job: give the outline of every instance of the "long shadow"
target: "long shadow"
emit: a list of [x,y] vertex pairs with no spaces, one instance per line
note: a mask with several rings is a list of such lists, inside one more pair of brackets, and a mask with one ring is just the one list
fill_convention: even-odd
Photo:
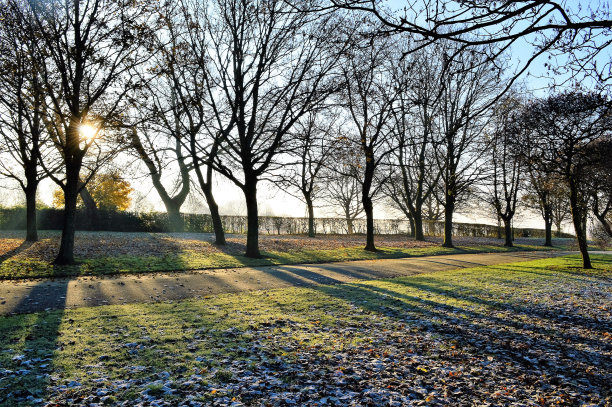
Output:
[[[488,321],[493,322],[498,326],[504,326],[514,329],[531,331],[532,334],[539,335],[542,333],[542,328],[536,324],[522,320],[518,321],[486,314],[457,306],[443,304],[430,300],[425,299],[421,297],[405,295],[392,290],[365,284],[359,283],[355,285],[365,289],[380,293],[384,295],[413,302],[418,302],[446,312],[441,313],[429,311],[431,310],[422,311],[431,315],[448,319],[450,314],[456,314],[460,313],[470,318],[470,320],[463,321],[462,324],[466,324],[473,328],[478,328],[471,321]],[[580,341],[585,342],[599,346],[607,346],[607,342],[594,338],[572,334],[563,336],[564,340]],[[476,302],[471,299],[465,298],[459,295],[450,296],[441,292],[437,294],[469,302]],[[494,309],[504,309],[503,305],[499,304],[495,307],[494,302],[482,303]],[[427,290],[426,285],[423,289],[418,285],[407,285],[425,292],[429,291],[433,293],[434,291]],[[551,341],[545,340],[548,344],[553,345]],[[590,330],[595,328],[593,326],[589,326]],[[553,344],[557,347],[563,345]],[[401,284],[405,282],[398,282]]]
[[486,290],[479,290],[462,286],[460,294],[456,292],[456,287],[443,288],[445,284],[440,280],[433,277],[419,276],[418,282],[410,280],[400,280],[394,281],[394,284],[401,285],[459,300],[462,300],[490,307],[494,309],[511,311],[516,314],[520,314],[530,317],[536,317],[560,323],[567,324],[568,322],[601,332],[608,332],[612,327],[605,325],[599,320],[583,316],[576,318],[572,318],[567,316],[561,317],[557,316],[556,312],[532,304],[528,307],[512,303],[505,303],[484,298],[489,295]]
[[[52,385],[51,376],[55,370],[53,360],[59,344],[60,326],[62,322],[64,311],[63,307],[58,310],[47,312],[0,317],[0,405],[5,406],[40,405],[50,396],[48,387]],[[46,286],[41,283],[32,288],[31,296],[35,297],[45,294]],[[28,298],[24,298],[15,309],[25,309],[29,304]],[[68,282],[66,281],[62,291],[56,293],[65,299]]]
[[0,264],[1,264],[12,257],[16,255],[17,255],[30,247],[35,243],[33,242],[29,242],[24,240],[19,246],[1,255],[0,256]]
[[[533,325],[528,333],[517,332],[504,328],[510,321],[477,313],[467,309],[439,303],[419,297],[406,295],[382,288],[361,284],[346,284],[342,285],[315,287],[315,289],[330,296],[335,297],[375,314],[418,327],[426,334],[434,334],[441,335],[449,341],[455,340],[462,346],[468,344],[475,348],[475,353],[482,355],[495,354],[502,358],[533,369],[532,360],[524,358],[532,348],[541,352],[537,361],[538,369],[544,369],[548,374],[569,375],[594,382],[603,390],[607,387],[606,378],[589,376],[588,367],[594,363],[600,366],[604,372],[612,371],[612,363],[605,356],[612,348],[610,344],[600,341],[588,341],[583,337],[567,336],[565,332],[552,332],[539,328],[540,332],[536,331],[537,326]],[[584,349],[585,342],[599,347],[593,351]],[[469,318],[461,318],[459,313],[465,314]],[[572,343],[572,338],[578,342]]]

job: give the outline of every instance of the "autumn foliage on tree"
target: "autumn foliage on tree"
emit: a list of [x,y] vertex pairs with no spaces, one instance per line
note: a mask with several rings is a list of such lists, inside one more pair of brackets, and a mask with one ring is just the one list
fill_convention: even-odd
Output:
[[[95,174],[88,183],[88,189],[98,209],[113,211],[124,211],[128,209],[132,201],[130,194],[133,190],[129,182],[125,180],[116,172]],[[64,198],[63,191],[58,188],[53,193],[53,206],[59,208],[63,208],[64,204]],[[84,203],[80,196],[77,203],[77,207],[83,207]]]

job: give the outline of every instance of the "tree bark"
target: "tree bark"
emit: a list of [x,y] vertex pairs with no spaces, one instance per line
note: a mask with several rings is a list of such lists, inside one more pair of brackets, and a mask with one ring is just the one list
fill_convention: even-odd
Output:
[[25,189],[26,201],[26,242],[35,242],[38,240],[37,229],[36,198],[36,193],[38,182],[34,181],[28,181],[28,185]]
[[168,202],[164,202],[167,211],[169,222],[169,232],[184,232],[184,221],[180,212],[180,205],[176,203],[171,201],[166,201]]
[[307,205],[308,215],[308,236],[312,238],[316,237],[315,236],[314,219],[314,209],[312,200],[308,194],[304,194],[305,200]]
[[511,218],[506,218],[508,219],[503,219],[504,227],[504,233],[505,241],[504,246],[507,247],[513,247],[513,237],[512,235],[513,233],[511,221]]
[[375,246],[374,239],[374,229],[373,208],[373,204],[371,198],[364,193],[363,200],[364,210],[366,217],[366,245],[364,249],[368,251],[376,252],[377,250]]
[[258,239],[259,235],[258,231],[259,229],[257,196],[256,181],[249,180],[245,180],[245,185],[243,189],[247,208],[247,244],[245,256],[252,258],[262,258],[261,254],[259,250]]
[[215,245],[225,245],[226,243],[222,220],[219,212],[219,208],[215,200],[211,190],[210,186],[207,188],[202,188],[210,211],[213,228],[215,235]]
[[[194,156],[193,160],[196,164],[194,165],[197,177],[201,188],[203,192],[209,208],[215,236],[215,245],[225,245],[226,243],[222,220],[219,212],[219,208],[214,197],[212,190],[212,175],[213,171],[212,166],[208,165],[207,168],[207,176],[205,181],[199,164],[197,164],[197,157]],[[195,151],[194,147],[191,148]]]
[[442,246],[449,248],[453,248],[454,246],[452,240],[453,219],[454,207],[454,200],[449,200],[448,195],[447,196],[447,201],[444,206],[445,217],[444,222],[444,238]]
[[545,225],[545,242],[544,246],[551,247],[552,247],[552,219],[550,213],[549,213],[544,217]]
[[422,215],[423,214],[418,211],[416,211],[413,215],[414,232],[414,236],[416,241],[425,241],[423,227],[423,222]]
[[408,215],[407,217],[409,222],[410,230],[409,236],[414,238],[415,236],[416,226],[415,228],[415,223],[414,219],[412,215]]
[[583,268],[588,269],[592,269],[592,266],[588,252],[588,244],[586,236],[586,213],[580,206],[579,200],[580,200],[578,188],[574,180],[570,180],[570,206],[573,223],[577,239],[583,262]]
[[70,158],[66,157],[66,182],[64,188],[64,213],[63,226],[60,246],[59,251],[54,263],[58,265],[65,265],[74,264],[74,241],[76,225],[76,216],[79,180],[79,176],[81,165],[81,159],[74,157]]

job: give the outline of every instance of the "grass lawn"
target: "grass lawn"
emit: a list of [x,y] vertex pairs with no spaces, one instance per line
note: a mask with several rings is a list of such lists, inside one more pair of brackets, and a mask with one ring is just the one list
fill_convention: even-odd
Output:
[[[243,256],[245,237],[229,237],[227,246],[221,248],[210,243],[210,235],[198,234],[169,235],[165,234],[80,232],[77,236],[75,254],[78,264],[74,266],[54,266],[52,262],[57,252],[59,233],[42,233],[42,240],[33,244],[26,244],[16,236],[0,237],[0,279],[10,279],[155,272],[291,264],[297,264],[434,255],[482,252],[502,252],[520,250],[552,250],[541,245],[541,240],[531,239],[518,240],[514,248],[503,247],[498,239],[458,238],[456,249],[442,248],[438,241],[418,242],[405,236],[377,236],[380,252],[374,253],[362,250],[364,236],[324,236],[312,239],[302,236],[261,236],[262,252],[266,258],[254,259]],[[566,240],[559,240],[556,244],[563,243],[557,249],[567,246]]]
[[214,296],[203,300],[84,308],[0,318],[0,405],[39,404],[48,401],[69,405],[105,404],[110,405],[171,405],[189,401],[194,405],[511,405],[609,405],[612,401],[612,256],[595,255],[593,259],[596,270],[582,270],[579,256],[574,256],[346,284]]

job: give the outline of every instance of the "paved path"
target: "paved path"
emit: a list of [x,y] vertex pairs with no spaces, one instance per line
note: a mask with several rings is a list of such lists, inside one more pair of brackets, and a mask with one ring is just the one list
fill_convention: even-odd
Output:
[[137,303],[204,297],[213,294],[286,287],[341,283],[357,280],[386,278],[469,267],[498,264],[565,255],[570,252],[526,252],[463,254],[380,260],[357,261],[306,265],[291,265],[197,271],[163,274],[122,275],[113,277],[84,277],[48,280],[22,281],[0,281],[0,315],[66,308],[114,304]]

